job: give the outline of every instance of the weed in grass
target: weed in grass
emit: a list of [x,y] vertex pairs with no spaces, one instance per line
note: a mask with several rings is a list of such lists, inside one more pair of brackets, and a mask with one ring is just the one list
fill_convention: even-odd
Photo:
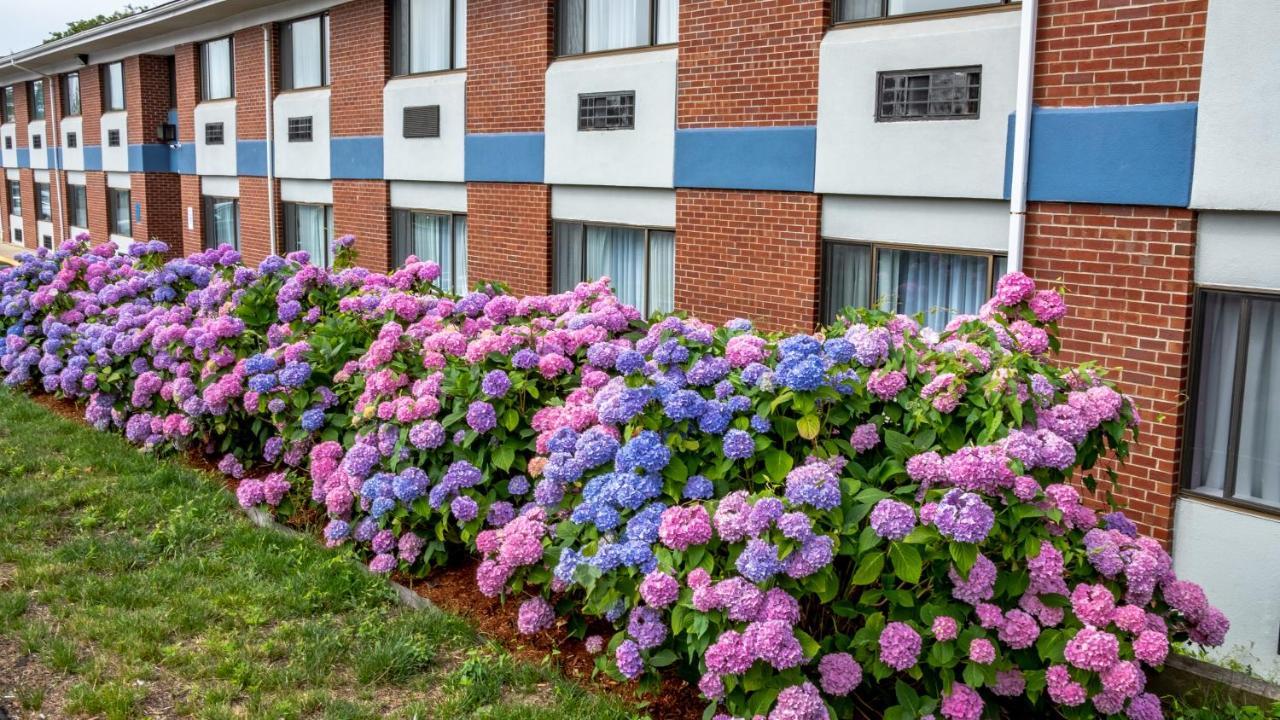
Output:
[[25,710],[33,712],[38,712],[43,708],[45,700],[46,692],[45,687],[27,686],[17,689],[15,695],[20,707]]
[[72,643],[60,637],[50,637],[45,655],[48,664],[52,669],[69,674],[75,674],[79,666],[79,660],[76,648]]
[[0,629],[10,629],[16,621],[25,614],[29,605],[29,598],[24,594],[17,591],[5,591],[0,593]]
[[67,709],[74,713],[103,716],[109,720],[130,720],[140,716],[145,693],[141,688],[118,682],[113,682],[97,685],[84,682],[72,686],[67,692]]
[[430,663],[431,657],[430,651],[414,643],[411,639],[393,638],[385,638],[378,641],[360,651],[355,659],[355,673],[357,681],[361,683],[391,684],[405,681],[415,674],[424,671]]

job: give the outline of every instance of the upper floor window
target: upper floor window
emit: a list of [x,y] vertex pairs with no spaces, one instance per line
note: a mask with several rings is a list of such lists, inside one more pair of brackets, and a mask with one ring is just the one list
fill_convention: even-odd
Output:
[[671,43],[678,41],[678,12],[679,0],[558,0],[558,55],[568,55]]
[[46,114],[45,110],[45,91],[43,79],[29,82],[30,120],[40,120],[45,119]]
[[9,199],[9,211],[10,215],[22,216],[22,196],[19,182],[12,180],[6,180]]
[[289,90],[325,86],[329,85],[329,26],[327,13],[283,23],[281,27],[281,73],[283,90]]
[[443,290],[461,295],[467,291],[467,215],[396,209],[393,214],[392,254],[394,266],[402,266],[410,255],[415,256],[421,261],[433,261],[441,266],[441,274],[437,284]]
[[993,6],[1011,4],[1017,0],[923,0],[837,0],[835,6],[835,22],[841,22],[873,19],[896,16],[936,12],[963,8]]
[[577,222],[556,221],[554,230],[553,273],[554,291],[559,292],[571,291],[577,283],[606,276],[610,277],[612,290],[622,302],[634,306],[646,315],[656,312],[671,312],[674,308],[675,249],[675,232],[668,230],[586,224]]
[[15,114],[15,88],[12,86],[7,86],[3,88],[3,115],[0,119],[0,122],[10,123],[16,121]]
[[102,66],[102,79],[103,111],[109,111],[124,110],[126,105],[123,69],[123,62],[115,62]]
[[238,199],[222,197],[203,196],[205,230],[204,235],[204,249],[213,249],[226,244],[239,250],[238,229]]
[[48,183],[35,183],[34,187],[37,200],[37,219],[43,221],[48,221],[52,217],[50,188]]
[[66,116],[77,116],[81,114],[81,102],[80,79],[78,72],[67,73],[63,77],[63,111]]
[[233,97],[233,58],[232,39],[227,37],[205,42],[200,45],[201,91],[202,100],[215,100]]
[[310,263],[319,267],[329,267],[331,263],[330,248],[333,238],[333,210],[331,205],[320,205],[287,202],[283,204],[286,252],[307,251]]
[[877,84],[879,94],[876,115],[877,122],[885,122],[907,120],[968,119],[979,117],[981,78],[981,67],[969,67],[908,71],[879,72]]
[[466,67],[466,0],[392,0],[392,21],[393,75],[403,75]]
[[1280,314],[1280,295],[1272,294],[1204,290],[1198,291],[1192,384],[1192,409],[1184,467],[1185,486],[1194,492],[1280,511],[1280,406]]
[[66,184],[68,222],[70,226],[86,229],[88,228],[87,193],[85,185]]
[[928,251],[893,246],[825,239],[822,286],[822,318],[824,323],[832,323],[843,309],[850,307],[878,307],[883,310],[907,315],[924,314],[926,325],[941,331],[957,314],[974,314],[990,296],[994,282],[1006,271],[1007,261],[1004,256],[989,253]]

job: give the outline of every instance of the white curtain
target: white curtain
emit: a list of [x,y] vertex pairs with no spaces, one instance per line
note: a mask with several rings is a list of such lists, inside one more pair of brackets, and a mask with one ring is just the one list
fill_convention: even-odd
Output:
[[468,279],[467,236],[467,215],[454,215],[453,220],[454,292],[460,294],[466,293],[469,287]]
[[829,243],[827,252],[828,264],[824,303],[826,315],[824,322],[831,323],[840,311],[849,307],[866,307],[870,301],[871,281],[871,250],[869,246],[838,243]]
[[657,312],[670,312],[674,310],[675,272],[675,232],[654,230],[649,232],[648,261],[648,307],[644,310],[650,314]]
[[951,9],[986,4],[997,4],[1000,0],[947,0],[889,0],[889,14],[893,15],[926,12]]
[[976,312],[988,296],[988,257],[914,251],[880,250],[878,260],[878,290],[884,309],[909,315],[924,312],[926,324],[940,331],[957,314]]
[[1248,341],[1238,449],[1235,494],[1237,498],[1259,501],[1280,507],[1280,392],[1280,301],[1252,298],[1250,302]]
[[678,30],[679,0],[658,0],[657,13],[656,41],[658,44],[673,43],[678,42]]
[[553,272],[553,290],[558,293],[572,290],[580,282],[584,280],[582,267],[583,249],[583,227],[580,223],[556,222],[554,227]]
[[292,88],[303,88],[323,85],[321,47],[321,17],[314,17],[304,20],[293,22],[290,27],[290,33],[292,84]]
[[454,290],[452,246],[450,239],[449,216],[425,213],[411,213],[410,218],[410,246],[401,261],[410,254],[416,255],[420,261],[434,261],[441,266],[440,287],[450,291]]
[[214,246],[228,245],[238,248],[238,239],[236,211],[236,200],[216,200],[213,204]]
[[456,0],[456,4],[454,20],[454,68],[464,68],[467,64],[467,0]]
[[882,0],[842,0],[839,8],[837,19],[841,21],[874,18],[882,16]]
[[230,37],[207,42],[204,46],[204,65],[203,69],[206,85],[207,99],[220,99],[232,97],[231,42]]
[[409,6],[410,34],[410,71],[415,73],[448,69],[450,65],[450,35],[451,29],[450,0],[410,0]]
[[648,45],[649,41],[649,0],[587,0],[586,52],[597,51]]
[[586,226],[586,274],[588,279],[594,280],[604,276],[612,278],[611,286],[620,301],[644,311],[645,275],[645,234],[643,230],[635,228]]
[[117,110],[124,109],[125,105],[125,92],[123,78],[123,68],[122,63],[117,62],[108,65],[106,77],[108,84],[108,89],[107,93],[108,101],[108,106],[107,110]]
[[329,244],[331,240],[330,226],[331,222],[331,210],[330,206],[312,205],[296,205],[296,235],[295,250],[305,251],[309,254],[311,264],[323,267],[329,267]]
[[1220,496],[1224,489],[1228,463],[1234,375],[1242,304],[1239,298],[1215,293],[1204,295],[1203,326],[1197,395],[1196,421],[1190,487]]

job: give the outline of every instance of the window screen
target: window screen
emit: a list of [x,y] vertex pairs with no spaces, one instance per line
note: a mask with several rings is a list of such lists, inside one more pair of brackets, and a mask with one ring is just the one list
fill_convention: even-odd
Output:
[[879,93],[876,114],[877,121],[964,119],[978,117],[980,104],[981,67],[965,67],[912,71],[880,72],[878,78]]
[[617,130],[635,129],[635,93],[631,91],[584,94],[579,94],[578,131]]

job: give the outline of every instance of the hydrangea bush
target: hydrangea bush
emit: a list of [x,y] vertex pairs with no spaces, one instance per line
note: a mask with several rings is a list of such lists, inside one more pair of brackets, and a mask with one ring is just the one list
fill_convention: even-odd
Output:
[[1100,514],[1077,489],[1110,485],[1109,461],[1124,461],[1140,424],[1135,407],[1092,367],[1065,368],[1051,361],[1064,298],[1017,273],[1006,276],[977,316],[959,316],[938,334],[909,317],[862,309],[811,336],[760,333],[743,319],[717,327],[681,315],[644,320],[599,281],[556,295],[517,298],[490,284],[459,298],[438,290],[439,266],[415,260],[388,275],[355,268],[350,237],[337,241],[335,270],[317,269],[300,252],[247,269],[229,247],[166,262],[162,242],[135,244],[125,256],[80,237],[0,271],[5,337],[0,363],[6,385],[33,387],[84,403],[86,420],[153,451],[194,448],[216,457],[244,505],[323,514],[326,544],[353,548],[378,572],[416,573],[474,556],[478,591],[519,601],[518,630],[538,634],[559,623],[618,677],[647,682],[668,666],[696,682],[712,717],[819,720],[875,708],[893,720],[1057,713],[1065,717],[1161,718],[1160,702],[1144,686],[1175,643],[1221,644],[1229,623],[1198,586],[1175,576],[1169,554],[1112,506]]

